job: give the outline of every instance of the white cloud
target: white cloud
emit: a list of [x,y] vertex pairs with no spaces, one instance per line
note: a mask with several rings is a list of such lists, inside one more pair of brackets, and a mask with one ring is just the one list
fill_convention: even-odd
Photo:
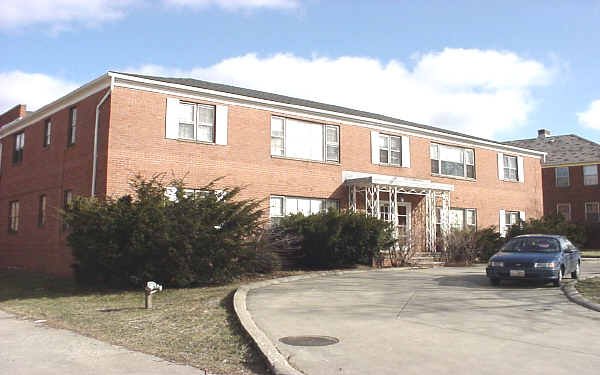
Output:
[[27,104],[27,110],[36,110],[45,105],[57,99],[80,86],[74,82],[70,82],[43,74],[29,73],[18,71],[0,73],[0,87],[3,87],[0,91],[0,114],[18,104]]
[[298,0],[162,0],[168,5],[183,6],[195,8],[202,8],[212,6],[216,6],[228,10],[248,9],[255,8],[266,8],[289,9],[297,8],[299,5]]
[[585,126],[599,130],[600,130],[600,98],[599,100],[592,101],[586,111],[577,113],[579,123]]
[[109,0],[30,0],[26,1],[22,0],[2,0],[2,10],[0,13],[0,28],[4,28],[8,29],[36,24],[45,24],[50,26],[52,30],[59,30],[68,28],[74,24],[93,25],[112,20],[118,19],[124,16],[127,9],[137,2],[137,0],[121,0],[117,1]]
[[413,67],[409,68],[403,61],[394,60],[384,63],[376,59],[364,57],[341,57],[333,59],[318,56],[308,59],[282,53],[266,57],[262,57],[252,54],[226,59],[214,65],[184,70],[152,65],[147,65],[127,70],[144,74],[189,77],[224,83],[333,104],[384,114],[410,121],[428,124],[484,137],[502,137],[503,132],[526,124],[529,115],[537,105],[530,91],[533,87],[551,84],[555,70],[537,61],[520,57],[512,52],[470,49],[446,49],[440,52],[433,52],[413,57]]

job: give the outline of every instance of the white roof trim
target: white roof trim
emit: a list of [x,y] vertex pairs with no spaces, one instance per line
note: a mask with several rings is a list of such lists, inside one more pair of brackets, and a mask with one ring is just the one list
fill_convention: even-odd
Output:
[[[334,121],[373,128],[382,127],[399,131],[405,134],[419,136],[445,142],[452,142],[456,144],[481,147],[497,151],[509,151],[523,156],[541,158],[547,153],[539,151],[507,145],[497,142],[474,139],[419,127],[406,124],[399,124],[376,119],[292,104],[284,103],[224,92],[142,78],[119,73],[109,72],[108,75],[116,78],[115,85],[128,88],[174,95],[193,97],[198,97],[188,93],[204,94],[208,100],[218,101],[223,99],[225,104],[247,105],[249,103],[259,104],[259,106],[249,106],[282,113],[289,113],[295,115],[319,118],[318,115],[323,115],[322,119],[328,121]],[[165,87],[179,91],[160,90],[159,87]],[[137,81],[138,85],[130,84]]]
[[395,176],[383,175],[349,171],[342,171],[342,180],[347,185],[384,185],[399,186],[414,189],[422,189],[444,191],[454,191],[454,186],[449,184],[437,183],[427,180]]

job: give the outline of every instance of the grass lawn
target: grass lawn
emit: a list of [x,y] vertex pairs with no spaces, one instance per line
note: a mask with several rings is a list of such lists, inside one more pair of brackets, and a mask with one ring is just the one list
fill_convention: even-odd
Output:
[[586,298],[594,302],[600,303],[600,277],[595,277],[583,280],[577,282],[576,287],[579,293],[583,294]]
[[[0,309],[31,319],[47,319],[47,325],[70,329],[95,338],[135,350],[155,355],[170,361],[194,366],[217,374],[267,374],[266,365],[260,354],[239,324],[232,305],[232,297],[239,283],[218,286],[165,290],[153,296],[154,309],[145,311],[143,291],[108,291],[88,290],[77,287],[74,282],[26,272],[0,270]],[[279,273],[274,276],[286,276],[292,273]]]
[[594,249],[583,249],[585,250],[581,250],[581,256],[584,257],[595,257],[600,258],[600,250]]

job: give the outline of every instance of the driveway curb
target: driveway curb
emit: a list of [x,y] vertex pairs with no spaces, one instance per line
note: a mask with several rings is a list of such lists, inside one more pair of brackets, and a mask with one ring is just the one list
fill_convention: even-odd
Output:
[[420,267],[408,267],[404,268],[390,268],[366,270],[330,271],[317,272],[303,275],[292,276],[252,283],[239,287],[235,293],[233,299],[234,309],[239,320],[245,330],[256,344],[266,359],[274,375],[304,375],[303,373],[293,368],[262,330],[255,323],[247,309],[246,301],[248,292],[254,289],[265,287],[272,285],[306,279],[328,276],[340,275],[356,273],[373,272],[403,271],[408,270],[423,269]]
[[563,291],[569,300],[587,308],[593,310],[600,312],[600,304],[591,301],[582,296],[576,289],[577,280],[574,281],[563,286]]

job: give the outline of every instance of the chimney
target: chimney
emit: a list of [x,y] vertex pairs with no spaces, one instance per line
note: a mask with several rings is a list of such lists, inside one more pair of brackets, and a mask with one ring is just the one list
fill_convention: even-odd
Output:
[[550,131],[545,129],[539,129],[538,132],[538,138],[542,139],[545,138],[550,135]]
[[26,105],[22,104],[19,104],[10,109],[2,114],[0,114],[0,127],[1,127],[17,119],[25,117],[26,113]]

